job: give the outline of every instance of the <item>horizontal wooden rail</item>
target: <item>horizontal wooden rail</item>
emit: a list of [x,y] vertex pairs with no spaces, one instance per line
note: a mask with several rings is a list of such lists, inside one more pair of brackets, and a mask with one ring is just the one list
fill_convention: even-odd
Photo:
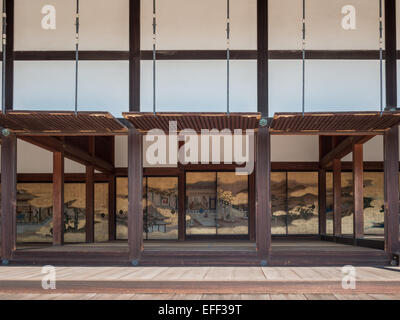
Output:
[[[310,50],[306,52],[306,59],[315,60],[379,60],[379,50]],[[225,50],[159,50],[157,53],[157,60],[226,60],[227,55]],[[52,61],[75,60],[75,51],[14,51],[14,61]],[[106,61],[109,60],[120,61],[129,60],[129,51],[80,51],[79,56],[80,60]],[[268,56],[270,60],[297,60],[302,59],[302,54],[301,50],[270,50]],[[231,50],[230,57],[233,60],[257,60],[257,50]],[[152,60],[152,51],[146,50],[141,51],[141,60]],[[397,53],[397,59],[400,59],[400,50]]]

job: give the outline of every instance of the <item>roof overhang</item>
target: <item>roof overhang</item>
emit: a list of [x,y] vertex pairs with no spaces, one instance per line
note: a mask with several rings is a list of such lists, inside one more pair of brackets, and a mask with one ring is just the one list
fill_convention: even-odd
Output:
[[126,134],[128,129],[108,112],[78,112],[76,115],[75,112],[50,111],[8,111],[6,114],[0,113],[0,126],[17,135],[45,135],[50,136],[89,135],[93,136],[98,135],[113,135]]
[[380,112],[341,112],[337,113],[304,113],[277,113],[274,117],[270,129],[271,134],[275,134],[298,135],[302,134],[311,135],[383,135],[386,131],[395,126],[400,124],[400,112],[385,112],[381,114]]
[[129,112],[131,113],[123,113],[124,118],[128,120],[139,132],[146,133],[154,129],[161,129],[166,133],[170,132],[170,125],[172,121],[176,121],[177,131],[179,132],[185,129],[191,129],[200,134],[202,130],[211,130],[216,129],[220,131],[227,129],[232,131],[237,129],[246,130],[258,130],[261,117],[261,113],[230,113],[229,115],[225,113],[151,113]]

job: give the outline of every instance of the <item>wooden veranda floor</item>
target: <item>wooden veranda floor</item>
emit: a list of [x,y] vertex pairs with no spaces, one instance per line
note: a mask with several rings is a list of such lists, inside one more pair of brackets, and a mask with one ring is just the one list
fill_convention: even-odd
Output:
[[148,294],[157,294],[158,299],[163,297],[159,294],[164,294],[165,299],[182,298],[182,295],[189,295],[193,299],[198,299],[205,295],[227,295],[234,299],[253,299],[257,295],[262,295],[261,299],[288,299],[312,299],[315,295],[318,299],[333,298],[338,299],[344,296],[355,295],[363,299],[374,299],[381,296],[400,298],[400,268],[355,267],[356,288],[350,290],[341,286],[344,275],[342,267],[135,267],[55,267],[57,291],[43,291],[42,284],[43,275],[41,267],[24,267],[0,267],[0,299],[7,294],[11,297],[18,295],[37,294],[37,298],[48,299],[53,295],[80,295],[84,300],[99,294],[106,298],[111,298],[103,295],[130,295],[130,299],[142,299],[149,298]]
[[[144,243],[144,251],[140,264],[144,266],[186,266],[190,265],[215,266],[259,266],[261,261],[257,256],[255,243],[244,241],[211,241],[169,242],[150,241]],[[272,254],[268,265],[326,266],[324,265],[338,266],[347,264],[372,266],[382,266],[390,264],[391,258],[382,250],[359,247],[325,241],[309,240],[274,240],[272,246]],[[128,265],[128,247],[126,242],[112,242],[108,243],[88,244],[74,244],[56,247],[50,246],[30,245],[20,246],[13,256],[11,264],[44,264],[67,265]]]

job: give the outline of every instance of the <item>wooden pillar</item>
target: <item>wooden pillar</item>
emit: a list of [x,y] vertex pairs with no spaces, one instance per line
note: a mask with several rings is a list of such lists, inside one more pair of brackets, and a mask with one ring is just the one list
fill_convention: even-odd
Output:
[[142,136],[135,128],[129,128],[128,141],[128,194],[129,199],[128,212],[128,235],[129,257],[130,260],[133,265],[138,265],[143,251],[143,219],[142,196],[143,173],[142,160]]
[[53,245],[58,246],[64,244],[64,151],[53,152]]
[[13,110],[14,96],[14,26],[15,22],[14,15],[14,0],[6,0],[7,29],[6,34],[7,41],[6,48],[6,60],[5,65],[6,63],[5,86],[6,86],[5,91],[5,106],[7,110]]
[[86,222],[86,242],[89,243],[93,243],[95,238],[94,235],[94,171],[95,171],[93,166],[86,166]]
[[184,241],[186,236],[186,222],[185,201],[186,197],[185,190],[185,181],[186,175],[182,167],[178,177],[178,240],[180,241]]
[[10,135],[10,136],[2,138],[1,149],[1,210],[1,232],[2,240],[1,245],[2,249],[1,256],[4,264],[7,264],[16,248],[16,217],[17,195],[17,139],[15,135]]
[[258,86],[257,84],[258,90],[258,110],[262,115],[262,117],[269,117],[268,102],[268,0],[257,0],[257,44],[258,48],[257,50]]
[[364,207],[363,184],[363,144],[354,144],[353,147],[353,203],[354,213],[353,218],[354,238],[356,239],[363,238],[364,234]]
[[319,216],[319,234],[322,235],[326,235],[326,182],[326,169],[321,169],[319,170],[318,181],[318,186],[319,190],[318,194]]
[[266,264],[270,256],[271,248],[271,190],[270,186],[271,164],[270,151],[271,143],[269,129],[265,127],[259,129],[257,137],[256,176],[256,240],[258,255],[262,260],[262,264]]
[[108,199],[109,221],[109,241],[115,241],[116,239],[116,180],[115,176],[110,176],[108,187]]
[[384,223],[385,227],[385,250],[389,253],[393,253],[398,252],[399,248],[399,129],[397,125],[385,133],[384,138],[384,166],[385,206],[384,204],[385,212],[385,219]]
[[250,241],[256,241],[256,223],[255,219],[256,213],[256,176],[254,172],[248,177],[249,181],[249,214],[248,218],[249,228],[249,237]]
[[333,225],[333,230],[334,236],[342,236],[342,219],[341,196],[341,159],[334,159],[333,162],[333,220],[334,218]]
[[129,70],[130,68],[129,77],[129,111],[140,111],[140,88],[141,66],[141,57],[140,59],[141,43],[141,0],[130,0],[129,5],[129,40],[130,44],[129,57]]
[[[94,205],[95,201],[94,196],[95,198],[94,185],[94,177],[95,171],[94,166],[86,166],[86,208],[85,212],[86,216],[86,242],[91,243],[95,242],[94,227],[94,218],[95,210]],[[88,150],[90,155],[95,156],[95,138],[96,137],[92,136],[88,138]]]
[[386,90],[386,110],[395,110],[397,107],[397,41],[396,30],[397,32],[396,23],[396,0],[385,0],[384,2],[385,6],[384,10],[385,14],[385,48],[386,56],[385,54]]

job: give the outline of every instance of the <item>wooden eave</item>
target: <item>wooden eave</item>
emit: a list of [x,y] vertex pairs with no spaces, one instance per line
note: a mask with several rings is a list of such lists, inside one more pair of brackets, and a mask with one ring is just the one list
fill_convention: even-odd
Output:
[[228,115],[227,113],[150,113],[131,112],[127,113],[123,113],[124,118],[128,120],[139,132],[146,133],[154,129],[161,129],[167,134],[169,130],[170,121],[176,121],[177,125],[177,131],[179,132],[185,129],[191,129],[201,134],[201,130],[210,130],[215,129],[220,130],[228,129],[232,131],[236,129],[249,130],[256,130],[259,128],[259,124],[261,117],[261,113],[232,113]]
[[381,114],[380,112],[338,112],[333,113],[304,113],[276,113],[272,121],[270,130],[272,134],[284,134],[333,135],[382,135],[391,128],[400,124],[400,112],[385,112]]
[[22,136],[26,135],[31,136],[35,135],[54,136],[82,135],[93,136],[99,135],[103,136],[110,135],[119,135],[127,133],[127,128],[119,121],[107,112],[78,112],[76,115],[75,112],[65,111],[8,111],[6,114],[0,113],[0,127],[7,129],[18,136]]

